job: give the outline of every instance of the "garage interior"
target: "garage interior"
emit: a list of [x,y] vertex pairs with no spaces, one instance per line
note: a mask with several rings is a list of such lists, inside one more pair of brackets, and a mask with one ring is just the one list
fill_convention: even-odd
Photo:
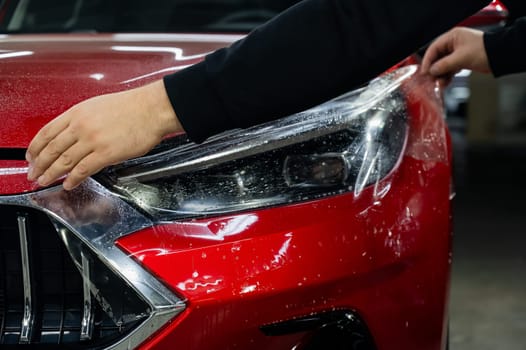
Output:
[[469,81],[471,95],[469,100],[465,117],[448,116],[454,149],[455,178],[453,259],[450,302],[450,350],[523,350],[526,345],[526,218],[525,214],[526,182],[526,73],[495,79],[488,76],[473,74]]

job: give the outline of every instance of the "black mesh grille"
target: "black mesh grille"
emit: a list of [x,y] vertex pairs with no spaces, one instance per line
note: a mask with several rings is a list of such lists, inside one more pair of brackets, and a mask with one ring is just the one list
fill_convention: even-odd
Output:
[[[35,344],[67,344],[82,348],[95,348],[113,341],[123,336],[140,323],[140,319],[125,325],[110,318],[93,298],[92,302],[94,319],[93,332],[89,340],[80,341],[81,325],[83,310],[83,288],[82,277],[49,219],[45,214],[33,209],[4,206],[0,206],[0,345],[19,344],[22,329],[24,294],[24,286],[22,270],[21,247],[18,223],[18,218],[22,216],[26,218],[32,297],[33,322],[30,343]],[[123,287],[123,302],[128,301],[134,296]],[[100,272],[100,261],[97,273],[103,276],[113,278],[108,272]]]

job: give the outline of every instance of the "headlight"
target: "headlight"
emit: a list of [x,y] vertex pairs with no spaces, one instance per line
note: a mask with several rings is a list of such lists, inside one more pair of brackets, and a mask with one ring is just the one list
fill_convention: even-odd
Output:
[[97,177],[103,184],[141,208],[157,220],[170,220],[207,215],[213,215],[309,200],[352,191],[358,196],[366,186],[379,183],[397,164],[407,139],[406,105],[400,87],[403,82],[415,73],[416,68],[410,65],[373,81],[366,87],[349,93],[307,111],[279,120],[244,130],[236,130],[221,134],[199,145],[188,142],[184,135],[167,140],[145,157],[138,158],[108,169]]

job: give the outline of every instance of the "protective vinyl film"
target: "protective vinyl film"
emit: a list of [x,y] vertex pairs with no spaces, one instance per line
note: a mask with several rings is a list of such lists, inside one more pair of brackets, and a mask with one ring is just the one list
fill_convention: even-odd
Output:
[[[281,120],[264,124],[245,130],[235,130],[219,135],[200,145],[189,143],[183,135],[167,141],[148,156],[124,163],[107,171],[102,181],[110,184],[111,188],[128,198],[158,221],[223,214],[304,201],[350,192],[357,198],[367,186],[373,186],[376,198],[380,198],[391,186],[386,178],[400,160],[408,139],[408,115],[406,99],[413,83],[420,89],[426,84],[419,84],[415,66],[409,66],[395,71],[371,82],[367,87],[347,94],[314,108]],[[445,147],[440,135],[433,135],[431,140],[410,144],[408,152],[414,157],[432,157],[435,152],[427,147]],[[433,97],[435,92],[426,92]]]
[[[236,346],[240,348],[291,348],[305,341],[304,333],[276,338],[264,336],[259,327],[277,322],[334,310],[351,309],[361,316],[374,335],[377,348],[392,348],[392,339],[397,339],[398,348],[432,349],[443,337],[450,257],[450,164],[449,143],[438,86],[428,77],[421,76],[413,64],[392,71],[372,81],[369,85],[299,114],[244,130],[235,130],[218,135],[199,145],[191,143],[182,135],[167,139],[147,155],[107,169],[69,193],[57,187],[26,194],[0,197],[0,204],[27,206],[46,211],[82,271],[82,249],[87,250],[131,286],[151,308],[145,319],[125,344],[138,344],[146,339],[149,346],[177,344],[182,348],[209,349],[231,342],[235,334]],[[159,337],[148,338],[156,330]]]
[[[445,324],[450,256],[450,166],[449,143],[439,88],[431,78],[419,75],[416,65],[397,69],[371,82],[368,86],[291,117],[245,130],[236,130],[217,136],[201,145],[187,143],[184,137],[169,140],[150,155],[113,168],[98,179],[141,211],[155,223],[155,227],[118,239],[118,245],[190,301],[189,314],[178,326],[166,331],[167,340],[182,341],[187,333],[195,335],[185,344],[192,348],[212,348],[211,339],[220,339],[235,330],[236,346],[250,348],[260,343],[262,348],[279,348],[275,340],[263,337],[260,326],[332,310],[351,309],[363,317],[379,349],[439,349]],[[282,341],[287,349],[302,343],[305,335],[300,334]],[[192,329],[202,325],[204,336],[196,336]]]

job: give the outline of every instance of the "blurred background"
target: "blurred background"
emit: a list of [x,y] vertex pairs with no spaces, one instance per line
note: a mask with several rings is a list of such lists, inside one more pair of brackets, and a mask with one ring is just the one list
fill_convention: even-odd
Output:
[[450,309],[450,349],[455,350],[521,350],[526,348],[526,117],[526,73],[495,79],[486,75],[472,74],[466,77],[468,88],[455,91],[453,85],[449,92],[466,98],[466,102],[456,110],[451,110],[448,117],[454,148],[454,176],[455,180],[454,217],[454,238]]

